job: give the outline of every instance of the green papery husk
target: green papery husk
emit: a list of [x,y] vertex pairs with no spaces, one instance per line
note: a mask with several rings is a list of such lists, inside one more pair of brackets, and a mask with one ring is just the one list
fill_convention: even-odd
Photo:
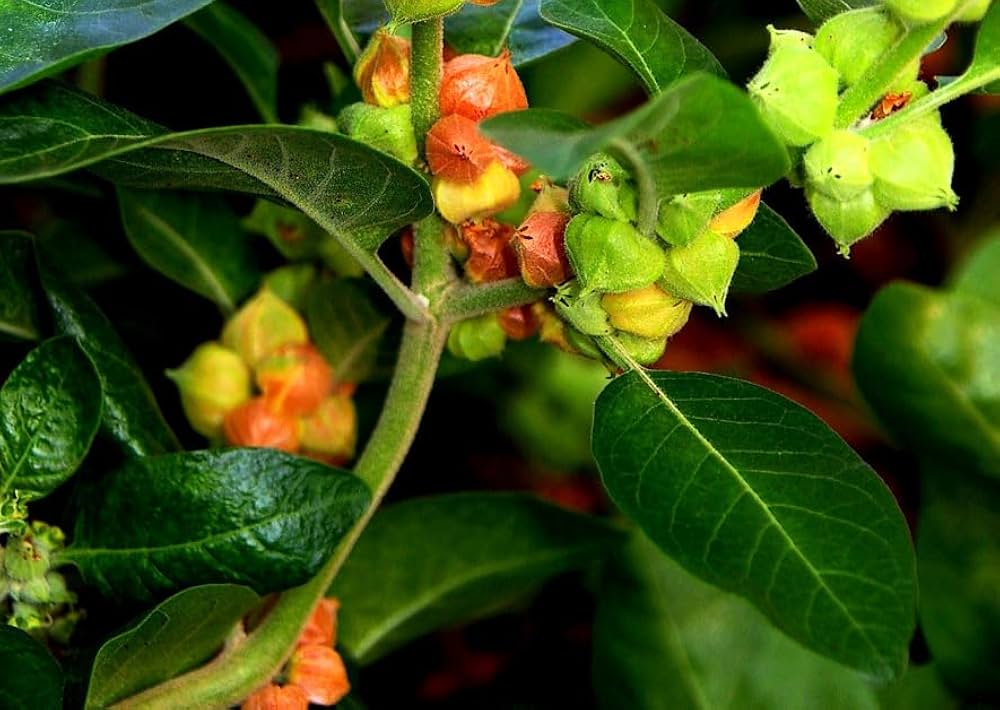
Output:
[[848,200],[870,189],[875,180],[870,167],[870,151],[871,141],[859,134],[849,131],[836,131],[810,147],[803,158],[807,182],[811,188],[837,200]]
[[614,337],[633,360],[642,365],[651,365],[660,359],[665,351],[668,339],[667,337],[655,338],[646,338],[623,331],[615,331]]
[[884,4],[899,18],[906,23],[914,25],[926,24],[943,19],[954,11],[960,0],[884,0]]
[[465,320],[454,325],[449,334],[447,345],[449,351],[457,357],[472,361],[477,361],[500,355],[505,347],[507,337],[494,312],[477,317]]
[[595,292],[622,292],[644,287],[656,281],[663,272],[665,257],[663,250],[652,240],[643,236],[629,223],[589,214],[580,214],[573,218],[566,228],[565,237],[566,252],[581,287],[581,294]]
[[588,159],[569,184],[569,203],[574,212],[586,212],[621,221],[634,222],[637,217],[637,194],[628,172],[610,154],[598,153]]
[[725,315],[725,300],[739,260],[740,251],[736,241],[707,230],[685,247],[674,247],[668,251],[662,277],[658,283],[664,290],[682,299],[713,308],[718,315]]
[[839,251],[845,257],[849,256],[850,246],[872,233],[892,212],[877,201],[873,190],[869,190],[849,200],[837,200],[807,187],[806,196],[815,217],[840,247]]
[[704,231],[719,208],[723,197],[721,191],[706,191],[676,195],[660,202],[656,228],[656,234],[668,244],[674,246],[683,246],[690,243],[693,239]]
[[935,113],[914,120],[902,122],[889,133],[873,141],[871,149],[871,168],[875,178],[874,191],[876,199],[886,208],[899,211],[928,210],[943,207],[954,210],[958,203],[958,197],[951,187],[955,158],[953,146],[950,138],[940,123],[940,116]]
[[346,106],[337,118],[337,122],[343,132],[351,138],[397,158],[406,164],[414,164],[418,156],[417,146],[411,123],[411,109],[409,103],[386,108],[360,102]]
[[863,77],[873,64],[902,34],[904,29],[897,19],[881,7],[868,7],[838,14],[825,22],[817,32],[814,48],[822,55],[839,74],[844,85],[851,86]]
[[560,287],[552,300],[560,317],[574,328],[583,334],[590,336],[608,335],[612,332],[607,313],[602,307],[601,300],[602,294],[597,292],[582,294],[580,284],[575,280]]

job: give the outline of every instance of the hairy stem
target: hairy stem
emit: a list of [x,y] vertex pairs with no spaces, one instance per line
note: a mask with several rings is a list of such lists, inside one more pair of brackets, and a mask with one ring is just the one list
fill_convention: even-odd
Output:
[[443,68],[443,55],[444,21],[443,16],[412,24],[411,80],[410,87],[412,114],[412,123],[420,152],[423,153],[426,135],[439,117],[439,92]]
[[544,299],[548,293],[546,290],[533,288],[524,283],[520,277],[478,285],[456,285],[441,302],[435,313],[448,322],[454,322],[482,315],[511,307],[529,304]]

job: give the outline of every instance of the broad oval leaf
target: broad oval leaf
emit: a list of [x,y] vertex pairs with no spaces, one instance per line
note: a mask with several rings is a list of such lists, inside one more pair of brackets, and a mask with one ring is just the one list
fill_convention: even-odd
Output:
[[644,166],[652,176],[661,195],[729,187],[758,187],[772,183],[785,174],[789,165],[788,154],[745,93],[730,83],[709,75],[698,74],[679,81],[632,113],[596,128],[582,130],[578,121],[551,110],[529,110],[502,114],[483,122],[482,129],[490,138],[530,161],[542,172],[560,180],[569,179],[590,154],[614,146],[615,141],[629,141],[638,152]]
[[612,2],[597,0],[541,0],[540,13],[544,20],[575,35],[591,41],[633,70],[652,95],[658,94],[684,75],[703,70],[721,76],[725,75],[722,66],[710,51],[682,27],[667,16],[653,0],[619,0]]
[[14,231],[0,231],[0,338],[12,338],[20,340],[37,340],[39,336],[39,308],[34,296],[35,290],[29,280],[34,268],[32,237],[26,233]]
[[878,4],[878,0],[796,0],[803,11],[814,23],[818,25],[833,16],[851,10],[866,7]]
[[731,286],[732,291],[747,293],[762,293],[780,288],[814,271],[817,266],[815,257],[797,234],[780,215],[765,204],[761,204],[754,220],[748,228],[739,235],[740,258]]
[[986,300],[962,292],[946,293],[907,283],[893,283],[879,292],[862,318],[855,344],[853,368],[860,391],[895,440],[921,457],[994,478],[1000,477],[1000,308]]
[[241,618],[259,602],[259,597],[251,590],[243,586],[222,584],[193,587],[177,593],[155,607],[128,629],[105,642],[97,653],[90,676],[85,708],[104,708],[146,689],[200,666],[218,652]]
[[0,5],[0,29],[4,34],[4,48],[0,56],[0,93],[25,85],[119,46],[144,38],[208,4],[209,0],[34,0],[30,2],[5,2]]
[[310,333],[316,345],[332,368],[335,381],[355,383],[366,381],[380,365],[381,346],[391,323],[391,317],[378,309],[364,281],[339,278],[320,281],[311,288],[307,301],[306,315]]
[[816,652],[880,678],[891,678],[903,669],[914,624],[915,585],[914,560],[906,523],[890,492],[874,472],[827,426],[808,411],[781,396],[747,382],[706,374],[633,371],[614,380],[598,398],[595,413],[592,449],[611,498],[658,545],[693,574],[749,599],[781,629]]
[[0,390],[0,502],[13,496],[23,503],[43,498],[73,475],[87,453],[100,424],[102,395],[101,383],[92,363],[73,338],[60,337],[46,341],[32,351],[11,374]]
[[100,378],[103,391],[102,429],[127,453],[137,456],[163,453],[180,448],[178,441],[166,422],[140,369],[110,322],[93,301],[80,289],[71,285],[51,267],[44,254],[38,254],[39,272],[57,332],[74,336],[93,363]]
[[601,520],[574,513],[521,494],[478,494],[469,493],[415,499],[389,507],[376,514],[329,590],[350,611],[339,618],[338,642],[361,664],[367,664],[396,647],[437,628],[462,621],[507,602],[559,573],[586,565],[608,554],[623,541],[620,532]]
[[243,297],[255,288],[261,277],[249,240],[243,230],[238,217],[222,196],[199,193],[186,193],[119,188],[118,195],[122,220],[128,239],[141,258],[153,268],[185,287],[215,302],[226,312],[232,312]]
[[8,710],[60,710],[63,706],[63,694],[64,678],[61,668],[43,645],[22,630],[0,623],[0,668],[5,669],[0,675],[0,706]]
[[1000,308],[1000,280],[995,278],[995,274],[1000,273],[1000,226],[991,235],[984,239],[970,255],[955,276],[952,287],[957,291],[977,296]]
[[311,460],[268,449],[229,449],[170,454],[133,459],[88,491],[78,517],[72,544],[59,559],[76,565],[86,580],[108,595],[149,600],[188,585],[224,582],[247,585],[260,594],[286,589],[306,582],[328,558],[338,541],[363,512],[371,496],[364,482],[350,474]]

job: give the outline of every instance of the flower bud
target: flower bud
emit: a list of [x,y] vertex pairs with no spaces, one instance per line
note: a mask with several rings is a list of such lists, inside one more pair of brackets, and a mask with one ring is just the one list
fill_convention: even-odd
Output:
[[300,445],[304,451],[344,462],[348,461],[354,457],[357,435],[357,419],[355,407],[350,397],[339,395],[332,395],[325,398],[310,415],[300,420]]
[[545,288],[558,285],[566,281],[572,274],[565,250],[564,234],[571,216],[563,212],[538,212],[530,213],[514,233],[513,246],[516,253],[521,276],[526,284],[535,288]]
[[21,582],[26,582],[36,578],[42,578],[48,572],[50,565],[50,556],[43,546],[36,545],[30,534],[22,537],[12,537],[8,539],[3,560],[6,573],[10,579]]
[[372,37],[354,68],[354,78],[360,89],[365,102],[377,106],[387,108],[408,103],[410,99],[410,63],[411,49],[410,42],[404,38],[393,36],[380,27]]
[[836,200],[849,200],[869,190],[874,182],[874,177],[870,168],[870,141],[862,135],[849,131],[835,131],[809,148],[804,157],[804,163],[807,183],[815,190]]
[[506,335],[497,318],[496,314],[490,313],[478,317],[462,321],[454,325],[449,335],[447,344],[450,352],[457,357],[471,361],[475,361],[498,356],[502,353],[506,342]]
[[199,346],[179,369],[166,371],[167,376],[176,383],[180,392],[182,406],[186,417],[194,430],[209,438],[217,438],[221,432],[223,420],[226,414],[249,399],[251,395],[250,370],[237,353],[217,343],[209,342]]
[[637,195],[629,174],[614,158],[604,153],[599,153],[590,157],[569,184],[569,202],[574,211],[591,213],[625,222],[634,221],[637,215]]
[[248,366],[254,367],[264,358],[281,346],[292,343],[307,343],[309,338],[306,324],[299,314],[283,300],[268,290],[263,288],[229,319],[223,330],[221,340],[224,345],[237,353]]
[[665,291],[655,284],[644,288],[620,294],[606,294],[601,299],[601,305],[608,315],[610,324],[619,330],[650,339],[657,339],[671,336],[678,332],[687,322],[693,306],[692,302],[681,299]]
[[936,113],[919,119],[902,122],[888,134],[875,140],[871,147],[871,169],[875,179],[874,191],[876,200],[890,210],[927,210],[942,207],[954,209],[959,201],[951,186],[955,157],[952,143]]
[[258,364],[254,371],[257,385],[274,411],[296,416],[310,414],[333,389],[333,375],[331,367],[313,344],[306,343],[282,345]]
[[739,260],[739,248],[734,240],[707,230],[687,245],[669,249],[666,258],[666,263],[660,283],[665,290],[678,297],[700,305],[710,306],[720,315],[725,315],[725,299]]
[[596,292],[582,293],[580,285],[577,281],[572,281],[559,288],[552,300],[560,317],[567,322],[575,329],[588,336],[598,336],[609,335],[612,331],[608,318],[608,313],[602,308],[601,299],[601,294]]
[[517,258],[511,243],[514,230],[511,226],[491,218],[487,218],[476,222],[465,223],[460,227],[462,239],[468,248],[468,255],[464,267],[467,278],[474,283],[486,283],[516,276],[518,272]]
[[515,341],[526,340],[539,331],[539,324],[533,313],[530,305],[508,307],[498,313],[498,321],[508,338]]
[[439,96],[441,115],[458,114],[477,122],[498,113],[525,109],[528,105],[527,97],[523,86],[512,64],[510,52],[505,48],[498,58],[474,54],[459,55],[445,64]]
[[438,211],[448,221],[454,224],[459,224],[469,219],[487,217],[502,211],[517,202],[520,195],[520,183],[516,175],[502,164],[498,159],[488,166],[480,177],[468,184],[437,177],[432,181],[432,191]]
[[838,14],[826,21],[817,32],[814,47],[840,75],[841,81],[847,86],[853,85],[865,75],[874,63],[903,34],[903,27],[882,7],[867,7]]
[[308,710],[309,700],[305,690],[296,685],[287,685],[282,687],[272,683],[254,692],[241,704],[241,710]]
[[718,191],[704,191],[676,195],[660,202],[656,230],[657,235],[672,246],[685,246],[708,227],[722,199],[722,193]]
[[928,24],[943,19],[955,10],[959,0],[884,0],[884,4],[898,17],[905,22],[912,25]]
[[339,654],[328,645],[308,644],[297,647],[289,661],[287,674],[288,682],[301,688],[305,693],[309,702],[322,705],[333,705],[346,696],[350,689],[346,668]]
[[728,238],[734,239],[747,228],[748,228],[755,218],[759,208],[762,194],[762,190],[756,190],[748,196],[714,216],[708,225],[710,230]]
[[876,200],[874,190],[869,190],[849,200],[838,200],[823,194],[807,185],[806,196],[813,214],[840,247],[840,253],[846,257],[849,253],[850,246],[869,234],[890,215],[891,211]]
[[236,446],[273,448],[295,454],[299,448],[299,430],[298,423],[294,417],[275,412],[262,396],[250,400],[227,414],[223,424],[223,433],[227,444]]
[[438,120],[427,134],[426,141],[427,160],[431,171],[434,175],[445,179],[463,183],[470,183],[479,178],[491,163],[498,159],[494,145],[481,135],[475,122],[461,115],[453,114]]
[[394,157],[407,164],[413,164],[418,156],[416,141],[411,124],[411,109],[409,103],[386,108],[358,102],[345,107],[338,117],[338,122],[346,135],[369,146]]
[[638,363],[642,365],[650,365],[658,361],[665,352],[668,338],[664,337],[650,339],[619,330],[614,336],[629,355]]
[[769,28],[772,33],[773,51],[760,71],[749,83],[748,89],[752,98],[773,129],[786,145],[804,147],[832,131],[838,100],[839,74],[816,50],[801,45],[791,43],[775,45],[774,28]]
[[565,248],[573,271],[579,280],[584,292],[622,292],[644,287],[656,281],[662,273],[665,261],[663,250],[655,243],[638,232],[631,224],[603,217],[585,214],[579,214],[570,221],[565,233]]
[[336,639],[336,616],[340,606],[339,601],[335,598],[322,598],[317,604],[297,640],[297,645],[316,644],[334,646]]

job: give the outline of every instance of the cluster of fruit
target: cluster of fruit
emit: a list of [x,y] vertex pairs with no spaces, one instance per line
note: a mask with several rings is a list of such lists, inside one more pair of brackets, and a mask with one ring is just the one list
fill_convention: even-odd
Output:
[[356,438],[356,416],[352,398],[354,384],[335,382],[331,367],[311,342],[305,321],[294,308],[265,286],[228,320],[222,332],[221,342],[201,343],[181,367],[168,373],[180,390],[182,406],[192,427],[212,441],[237,446],[271,447],[293,453],[300,453],[334,464],[343,464],[353,458]]

